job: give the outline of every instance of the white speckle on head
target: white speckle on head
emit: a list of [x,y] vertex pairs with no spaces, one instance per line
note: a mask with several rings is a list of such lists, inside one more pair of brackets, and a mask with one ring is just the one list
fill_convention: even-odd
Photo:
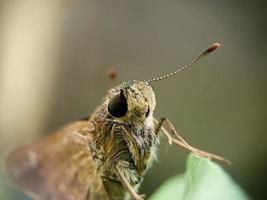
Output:
[[31,167],[36,168],[37,166],[37,156],[36,152],[32,151],[29,151],[28,154],[29,163]]

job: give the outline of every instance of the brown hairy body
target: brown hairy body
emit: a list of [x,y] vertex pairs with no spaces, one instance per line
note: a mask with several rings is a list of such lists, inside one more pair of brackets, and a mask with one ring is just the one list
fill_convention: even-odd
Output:
[[[118,88],[110,90],[102,105],[97,108],[90,118],[81,120],[67,125],[47,138],[28,146],[23,147],[13,152],[9,157],[7,163],[7,167],[10,172],[11,177],[17,184],[22,186],[29,194],[34,193],[34,197],[45,199],[85,199],[89,200],[100,199],[122,199],[127,198],[126,191],[116,174],[115,166],[118,165],[128,182],[136,189],[140,185],[146,170],[155,156],[155,146],[157,142],[156,135],[154,131],[153,121],[148,127],[148,122],[137,120],[135,115],[130,115],[121,121],[111,116],[107,110],[107,105],[110,98],[118,93],[123,89],[128,91],[133,86],[132,82],[127,84],[122,84]],[[140,100],[132,103],[136,104],[143,100],[143,95],[136,90],[135,93],[135,98]],[[142,102],[147,104],[145,110],[150,102]],[[145,116],[139,114],[138,118]],[[136,97],[141,94],[140,98]]]

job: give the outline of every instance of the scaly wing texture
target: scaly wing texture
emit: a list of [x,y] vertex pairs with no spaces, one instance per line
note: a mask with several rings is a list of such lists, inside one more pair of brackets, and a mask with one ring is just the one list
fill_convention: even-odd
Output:
[[86,121],[81,120],[67,125],[50,136],[38,142],[18,149],[11,153],[7,160],[7,169],[10,176],[13,181],[31,195],[34,199],[49,200],[94,200],[99,199],[104,200],[109,199],[103,184],[101,176],[97,170],[89,145],[90,141],[92,141],[90,134],[90,124]]

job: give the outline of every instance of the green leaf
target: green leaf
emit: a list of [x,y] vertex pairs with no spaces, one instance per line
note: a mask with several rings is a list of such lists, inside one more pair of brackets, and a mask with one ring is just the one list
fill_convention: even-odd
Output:
[[244,192],[219,165],[207,159],[199,157],[193,154],[190,154],[187,160],[186,174],[182,175],[172,178],[162,185],[152,196],[149,200],[160,200],[164,199],[173,200],[238,200],[246,200],[250,199]]

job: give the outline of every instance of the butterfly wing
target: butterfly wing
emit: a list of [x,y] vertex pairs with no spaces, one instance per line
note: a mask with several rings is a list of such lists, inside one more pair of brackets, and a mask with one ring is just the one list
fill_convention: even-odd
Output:
[[7,161],[7,170],[12,180],[35,199],[48,200],[82,200],[109,199],[103,184],[101,176],[94,161],[89,145],[92,140],[90,133],[91,125],[86,120],[82,120],[70,124],[57,131],[56,133],[40,141],[16,150],[9,155]]

